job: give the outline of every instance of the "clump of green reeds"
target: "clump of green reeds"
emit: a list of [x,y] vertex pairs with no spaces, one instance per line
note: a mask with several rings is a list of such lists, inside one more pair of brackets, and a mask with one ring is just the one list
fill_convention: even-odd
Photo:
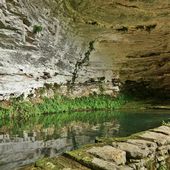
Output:
[[52,98],[44,98],[42,103],[38,103],[36,104],[29,101],[13,101],[10,106],[6,107],[0,107],[0,117],[3,118],[9,117],[14,118],[16,117],[22,119],[26,119],[32,116],[45,114],[44,115],[59,113],[70,112],[96,111],[99,110],[111,110],[118,109],[119,107],[127,102],[127,98],[125,96],[121,95],[116,98],[110,97],[112,96],[98,95],[90,95],[92,96],[76,98],[72,99],[65,96],[55,96]]

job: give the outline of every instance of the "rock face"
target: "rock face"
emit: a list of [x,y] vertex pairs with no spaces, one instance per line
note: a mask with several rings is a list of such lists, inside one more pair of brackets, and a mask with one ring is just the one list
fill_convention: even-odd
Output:
[[22,94],[26,96],[31,93],[35,95],[35,89],[42,87],[47,84],[55,84],[60,85],[61,91],[64,95],[69,91],[73,96],[84,95],[91,93],[104,93],[114,95],[120,90],[120,87],[133,93],[139,92],[143,95],[149,95],[155,92],[158,96],[169,97],[170,91],[170,26],[170,4],[169,0],[129,1],[131,0],[109,0],[105,1],[99,0],[63,0],[59,1],[45,0],[47,1],[40,0],[36,1],[30,0],[0,0],[0,100],[8,99],[11,97],[16,97]]

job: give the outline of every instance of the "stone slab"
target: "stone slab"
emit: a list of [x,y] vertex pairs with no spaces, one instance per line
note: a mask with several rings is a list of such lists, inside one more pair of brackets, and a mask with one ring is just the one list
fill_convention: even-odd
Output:
[[124,165],[126,162],[126,152],[122,150],[114,148],[115,147],[109,146],[105,146],[101,147],[94,147],[88,150],[87,151],[87,152],[104,160],[109,161],[115,162],[118,165],[122,165],[120,164]]

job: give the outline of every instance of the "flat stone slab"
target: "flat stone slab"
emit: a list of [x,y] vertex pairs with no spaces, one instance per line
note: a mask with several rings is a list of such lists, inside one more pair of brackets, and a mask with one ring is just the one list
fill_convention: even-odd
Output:
[[124,165],[126,162],[126,152],[122,150],[115,148],[111,146],[105,146],[101,147],[94,147],[86,151],[89,153],[93,155],[103,159],[104,160],[114,162],[118,165]]
[[92,163],[99,167],[100,169],[107,170],[132,170],[134,169],[126,165],[122,166],[118,166],[111,162],[105,161],[103,159],[95,158],[92,160]]
[[157,128],[156,128],[150,131],[161,133],[166,135],[170,135],[170,127],[166,126],[161,126]]
[[151,153],[152,152],[155,152],[157,148],[158,147],[156,143],[145,140],[137,139],[130,139],[126,141],[128,142],[126,143],[130,143],[138,146],[142,149],[149,149]]
[[127,158],[130,158],[139,159],[147,157],[149,154],[149,149],[147,148],[142,148],[137,145],[125,142],[113,142],[112,145],[117,148],[123,150],[127,153]]
[[147,140],[155,142],[159,145],[163,145],[170,144],[170,136],[162,134],[163,133],[159,133],[147,131],[146,132],[140,135],[137,135],[137,137]]
[[117,165],[111,162],[106,161],[102,159],[96,158],[95,157],[92,161],[92,163],[99,167],[99,168],[107,170],[117,170],[118,169]]

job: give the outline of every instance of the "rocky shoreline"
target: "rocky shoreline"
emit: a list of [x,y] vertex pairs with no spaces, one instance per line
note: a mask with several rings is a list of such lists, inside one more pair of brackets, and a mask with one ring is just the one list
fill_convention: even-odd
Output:
[[104,139],[98,140],[96,144],[87,145],[75,151],[67,152],[62,156],[55,158],[47,158],[37,161],[33,166],[26,167],[21,170],[35,170],[39,169],[50,170],[77,170],[75,169],[86,170],[90,169],[99,170],[138,170],[136,169],[145,170],[150,170],[159,169],[163,168],[166,169],[170,168],[169,157],[170,159],[170,127],[165,125],[159,127],[135,134],[129,137],[121,138],[116,138]]

